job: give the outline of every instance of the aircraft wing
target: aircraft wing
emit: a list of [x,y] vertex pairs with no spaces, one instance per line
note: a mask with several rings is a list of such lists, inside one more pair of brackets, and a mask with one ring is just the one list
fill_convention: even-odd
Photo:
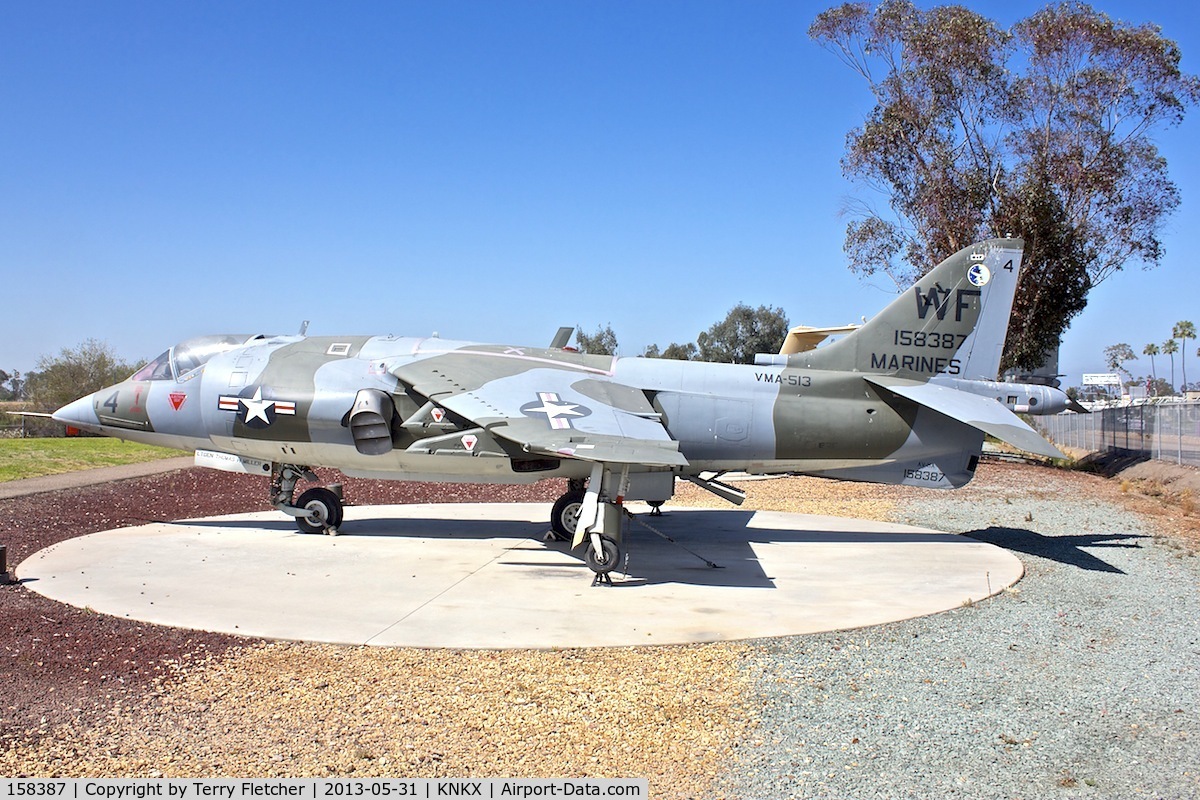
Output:
[[992,398],[961,391],[942,385],[881,375],[863,376],[868,382],[999,439],[1024,451],[1043,456],[1062,459],[1065,455],[1003,405]]
[[659,415],[641,390],[609,380],[594,369],[526,364],[526,369],[514,370],[511,358],[492,376],[480,375],[480,362],[470,362],[470,370],[455,371],[455,362],[467,356],[419,361],[394,368],[391,373],[414,392],[531,453],[596,462],[662,467],[685,466],[689,464],[663,425]]

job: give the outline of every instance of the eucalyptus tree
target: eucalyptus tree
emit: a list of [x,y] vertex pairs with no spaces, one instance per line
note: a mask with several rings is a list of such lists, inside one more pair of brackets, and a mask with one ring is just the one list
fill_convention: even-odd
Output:
[[1130,346],[1126,343],[1118,343],[1105,348],[1104,352],[1107,368],[1113,372],[1124,372],[1128,378],[1132,378],[1131,373],[1124,366],[1125,362],[1138,359]]
[[602,327],[598,327],[593,333],[586,333],[580,326],[576,326],[576,340],[579,347],[583,352],[602,355],[615,355],[618,350],[618,341],[610,323]]
[[697,360],[698,349],[695,343],[690,342],[683,344],[673,342],[661,350],[657,344],[650,344],[643,353],[643,357],[654,358],[660,358],[672,360]]
[[128,378],[137,367],[117,356],[112,347],[106,342],[89,338],[76,347],[63,348],[56,356],[43,355],[39,360],[36,373],[29,374],[26,386],[29,398],[39,408],[52,409],[61,407],[83,394],[94,392]]
[[865,199],[852,208],[844,245],[852,270],[864,276],[883,272],[903,286],[970,242],[993,236],[1020,235],[1026,240],[1025,266],[1010,326],[1003,367],[1036,368],[1056,345],[1068,322],[1084,308],[1089,290],[1134,260],[1152,268],[1163,259],[1160,230],[1181,199],[1153,139],[1158,130],[1181,123],[1187,108],[1200,100],[1200,79],[1180,71],[1181,50],[1154,25],[1116,22],[1082,2],[1046,6],[1005,31],[988,18],[957,4],[920,9],[910,0],[886,0],[878,5],[852,1],[820,13],[808,33],[864,78],[876,102],[861,126],[849,132],[842,168],[845,176],[883,194],[889,208],[882,210]]
[[729,311],[724,320],[714,324],[706,331],[699,333],[696,342],[698,350],[696,360],[726,363],[752,364],[756,353],[777,353],[788,333],[789,322],[782,308],[762,305],[754,309],[743,303],[738,303]]
[[671,342],[662,352],[661,358],[679,360],[697,360],[699,353],[698,347],[695,343],[689,342],[682,344]]

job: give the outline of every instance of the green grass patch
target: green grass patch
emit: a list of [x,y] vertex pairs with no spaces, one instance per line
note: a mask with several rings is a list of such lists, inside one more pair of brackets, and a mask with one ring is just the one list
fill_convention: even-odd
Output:
[[186,455],[182,451],[133,443],[109,438],[89,438],[54,438],[0,439],[0,482],[102,467],[136,463]]

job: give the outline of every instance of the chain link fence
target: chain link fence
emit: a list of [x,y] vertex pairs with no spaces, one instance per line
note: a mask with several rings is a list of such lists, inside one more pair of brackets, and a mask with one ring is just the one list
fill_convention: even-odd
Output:
[[1097,410],[1090,414],[1063,414],[1047,417],[1033,417],[1033,425],[1057,445],[1095,452],[1122,451],[1142,454],[1149,458],[1200,467],[1200,403],[1161,403],[1130,406]]

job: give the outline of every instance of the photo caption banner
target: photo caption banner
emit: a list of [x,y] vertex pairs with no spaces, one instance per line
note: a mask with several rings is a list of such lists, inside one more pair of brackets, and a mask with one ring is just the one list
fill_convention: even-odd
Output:
[[312,800],[327,800],[331,798],[429,798],[452,797],[507,798],[570,798],[599,797],[648,798],[648,781],[644,779],[334,779],[86,779],[0,778],[0,800],[11,798],[64,798],[68,800],[144,800],[148,798],[174,798],[178,800],[256,800],[262,798],[306,798]]

